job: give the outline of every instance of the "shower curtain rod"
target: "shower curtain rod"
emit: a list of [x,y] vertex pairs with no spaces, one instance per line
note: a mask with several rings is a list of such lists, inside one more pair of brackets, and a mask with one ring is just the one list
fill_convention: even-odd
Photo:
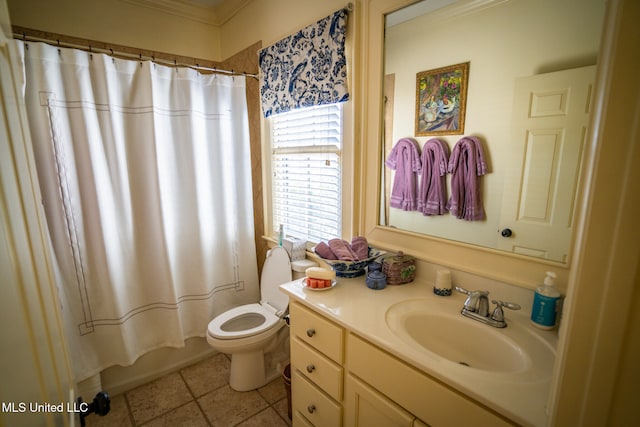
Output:
[[[136,48],[132,48],[116,45],[111,45],[101,42],[97,42],[65,36],[40,37],[26,33],[34,30],[18,29],[14,28],[13,37],[17,40],[47,43],[54,46],[77,49],[92,53],[102,53],[116,58],[137,60],[142,61],[151,61],[163,65],[174,67],[185,67],[193,69],[197,71],[206,71],[214,73],[230,75],[240,75],[258,80],[258,76],[255,74],[218,68],[214,66],[208,66],[200,65],[200,63],[212,63],[214,61],[193,59],[193,64],[186,63],[182,60],[175,59],[179,56],[163,53],[157,53]],[[65,38],[74,40],[73,42],[61,40]],[[135,51],[137,53],[129,52],[125,52],[124,49]],[[96,44],[104,46],[96,48]],[[173,60],[167,58],[173,57]]]

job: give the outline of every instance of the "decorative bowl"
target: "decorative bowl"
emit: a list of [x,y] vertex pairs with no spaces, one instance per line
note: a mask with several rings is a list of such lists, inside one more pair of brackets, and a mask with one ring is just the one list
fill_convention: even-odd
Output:
[[329,265],[335,272],[337,277],[348,278],[354,278],[365,274],[365,269],[367,265],[382,255],[386,254],[387,252],[369,247],[368,258],[358,261],[331,260],[323,258],[320,258]]

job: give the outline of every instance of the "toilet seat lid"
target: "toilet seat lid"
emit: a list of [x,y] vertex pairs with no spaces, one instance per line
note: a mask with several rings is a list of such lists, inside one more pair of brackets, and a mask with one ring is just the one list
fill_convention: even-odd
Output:
[[275,308],[279,311],[284,311],[288,305],[289,300],[287,295],[279,289],[279,285],[292,281],[292,273],[290,260],[287,252],[283,247],[277,246],[267,252],[266,258],[264,263],[260,281],[261,299],[261,303],[267,303]]
[[213,337],[220,339],[237,339],[256,335],[272,328],[280,319],[272,312],[265,308],[260,304],[255,303],[239,306],[227,311],[214,318],[208,325],[208,334]]

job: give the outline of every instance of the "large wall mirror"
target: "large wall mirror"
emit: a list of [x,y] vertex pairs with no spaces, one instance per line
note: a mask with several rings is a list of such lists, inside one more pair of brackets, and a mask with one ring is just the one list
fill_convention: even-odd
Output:
[[[390,249],[404,250],[430,262],[447,265],[531,288],[551,268],[559,272],[561,280],[568,277],[573,222],[580,207],[578,181],[590,173],[581,168],[591,135],[586,124],[590,117],[591,88],[594,81],[605,7],[605,0],[533,0],[371,0],[367,16],[367,35],[361,48],[366,51],[363,75],[368,98],[362,107],[366,113],[362,131],[365,148],[362,165],[365,183],[361,216],[363,232],[372,243]],[[384,166],[384,162],[394,144],[401,138],[414,138],[420,147],[433,136],[444,140],[451,149],[463,135],[474,135],[482,141],[489,169],[480,181],[486,217],[483,221],[464,221],[448,215],[429,216],[388,207],[388,202],[395,172]],[[416,137],[416,74],[422,72],[468,62],[469,68],[464,134],[442,134]],[[573,125],[546,122],[534,129],[526,121],[532,116],[555,117],[570,109],[578,117]],[[585,90],[572,87],[577,78],[588,82]],[[556,228],[541,233],[551,221]],[[502,237],[507,228],[512,237]]]
[[[451,150],[462,136],[447,133],[447,120],[454,114],[461,115],[463,109],[459,98],[445,101],[455,105],[456,111],[438,106],[434,100],[420,99],[416,78],[417,73],[469,62],[464,134],[476,136],[482,141],[489,172],[479,179],[486,218],[478,221],[464,221],[450,214],[426,216],[420,212],[388,207],[394,180],[407,178],[383,166],[384,190],[380,192],[380,225],[436,237],[567,264],[571,244],[576,194],[591,108],[590,104],[604,13],[604,0],[523,1],[519,0],[424,0],[386,15],[384,42],[384,158],[401,138],[413,137],[421,148],[428,139],[436,137],[446,142]],[[416,136],[417,120],[434,125],[430,136]],[[451,175],[445,180],[450,188]],[[424,108],[431,101],[432,108]]]

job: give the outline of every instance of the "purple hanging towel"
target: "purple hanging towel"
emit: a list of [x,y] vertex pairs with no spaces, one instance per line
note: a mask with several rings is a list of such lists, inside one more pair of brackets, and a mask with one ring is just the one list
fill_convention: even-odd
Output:
[[451,182],[451,196],[447,204],[447,209],[455,216],[460,219],[471,221],[481,220],[485,218],[485,213],[481,199],[479,177],[487,173],[487,167],[481,141],[476,137],[470,135],[459,140],[456,144],[449,159],[448,170],[452,175]]
[[422,171],[420,182],[418,200],[418,210],[427,216],[432,215],[441,215],[447,212],[446,205],[447,201],[446,194],[446,178],[448,166],[449,148],[445,141],[435,138],[427,141],[423,148],[421,157]]
[[392,149],[385,163],[391,169],[396,171],[392,188],[389,206],[407,211],[412,211],[417,210],[417,184],[416,174],[421,172],[421,163],[419,151],[419,147],[416,141],[410,138],[403,138],[398,141]]

